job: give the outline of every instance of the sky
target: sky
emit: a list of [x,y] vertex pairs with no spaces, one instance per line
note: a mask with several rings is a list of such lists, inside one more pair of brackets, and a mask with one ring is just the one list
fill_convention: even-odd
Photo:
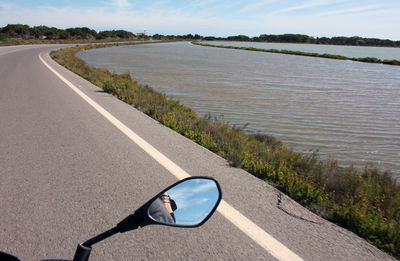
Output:
[[209,179],[203,179],[193,179],[187,180],[167,191],[170,196],[177,203],[177,208],[174,212],[176,219],[176,224],[187,225],[192,225],[200,223],[211,211],[215,205],[220,195],[217,187],[214,181]]
[[396,40],[400,40],[400,0],[251,0],[133,0],[6,0],[0,0],[0,27],[10,24],[20,23],[32,26],[43,25],[64,29],[72,27],[88,27],[97,31],[123,29],[134,33],[146,31],[151,35],[158,34],[169,35],[198,34],[204,36],[218,36],[223,37],[242,34],[253,37],[262,34],[276,34],[293,33],[304,34],[317,37],[348,36],[357,36]]

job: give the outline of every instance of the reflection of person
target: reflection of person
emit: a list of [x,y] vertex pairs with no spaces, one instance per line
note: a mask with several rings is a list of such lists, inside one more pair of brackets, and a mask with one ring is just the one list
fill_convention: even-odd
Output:
[[174,212],[177,208],[175,201],[172,199],[170,197],[167,193],[166,191],[161,197],[162,201],[168,211],[174,220],[174,224],[176,221],[175,217]]
[[149,213],[151,217],[160,222],[168,224],[174,224],[176,223],[175,218],[173,211],[177,209],[175,202],[170,198],[166,192],[162,195],[162,196],[158,198],[150,205],[149,209]]

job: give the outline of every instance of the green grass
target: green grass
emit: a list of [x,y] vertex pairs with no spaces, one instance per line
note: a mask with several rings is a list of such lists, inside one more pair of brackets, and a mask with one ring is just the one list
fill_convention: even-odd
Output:
[[262,179],[321,216],[339,225],[352,231],[384,251],[400,259],[400,187],[388,172],[382,172],[369,165],[362,169],[339,167],[335,160],[320,160],[317,154],[304,154],[292,151],[279,141],[273,137],[261,134],[253,135],[246,135],[241,128],[230,126],[209,115],[204,118],[200,118],[195,111],[164,95],[155,91],[148,86],[140,85],[127,74],[120,75],[112,73],[105,69],[91,67],[75,56],[76,52],[93,48],[106,47],[112,45],[92,45],[63,49],[51,53],[51,57],[62,65],[134,107],[152,117],[159,122],[223,157],[228,161],[231,166],[242,168],[258,178]]
[[378,63],[392,65],[400,65],[400,61],[396,60],[383,60],[376,58],[371,57],[359,58],[349,58],[344,56],[332,54],[325,54],[313,53],[298,51],[285,50],[271,49],[262,49],[250,47],[225,46],[221,45],[215,45],[202,43],[194,41],[191,43],[198,45],[208,47],[224,48],[231,49],[245,50],[250,51],[267,52],[285,54],[305,56],[323,58],[335,59],[344,60],[350,60],[360,62],[374,63]]

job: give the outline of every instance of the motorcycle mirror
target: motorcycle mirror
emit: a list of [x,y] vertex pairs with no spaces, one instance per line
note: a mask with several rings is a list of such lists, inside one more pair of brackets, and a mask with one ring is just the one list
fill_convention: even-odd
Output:
[[132,214],[127,217],[119,223],[116,228],[118,232],[122,233],[148,225],[153,224],[181,227],[196,227],[200,226],[206,222],[214,212],[218,206],[222,197],[222,193],[219,184],[215,179],[208,177],[191,177],[182,180],[165,189],[150,200]]
[[196,227],[204,224],[216,209],[221,199],[221,191],[219,185],[216,180],[206,177],[193,177],[181,181],[175,184],[161,192],[148,203],[147,212],[148,217],[158,224],[171,226],[186,227]]
[[172,185],[161,192],[133,213],[118,223],[115,227],[100,234],[78,245],[74,257],[73,261],[87,261],[93,245],[118,233],[122,233],[148,225],[152,224],[156,224],[179,227],[198,227],[205,223],[215,211],[219,204],[222,198],[222,193],[219,184],[215,179],[208,177],[191,177],[182,180]]

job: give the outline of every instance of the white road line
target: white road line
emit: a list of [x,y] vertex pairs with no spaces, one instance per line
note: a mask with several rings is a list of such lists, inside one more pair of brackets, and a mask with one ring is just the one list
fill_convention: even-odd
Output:
[[[281,261],[299,261],[303,259],[297,255],[250,220],[243,215],[238,211],[227,203],[226,201],[222,200],[217,210],[221,214],[230,221],[238,228],[252,239],[277,259]],[[98,111],[103,116],[128,137],[151,156],[155,160],[169,171],[174,176],[179,179],[190,177],[190,175],[147,142],[130,129],[98,104],[95,102],[60,74],[47,63],[44,60],[39,53],[40,59],[49,69],[82,98]]]

